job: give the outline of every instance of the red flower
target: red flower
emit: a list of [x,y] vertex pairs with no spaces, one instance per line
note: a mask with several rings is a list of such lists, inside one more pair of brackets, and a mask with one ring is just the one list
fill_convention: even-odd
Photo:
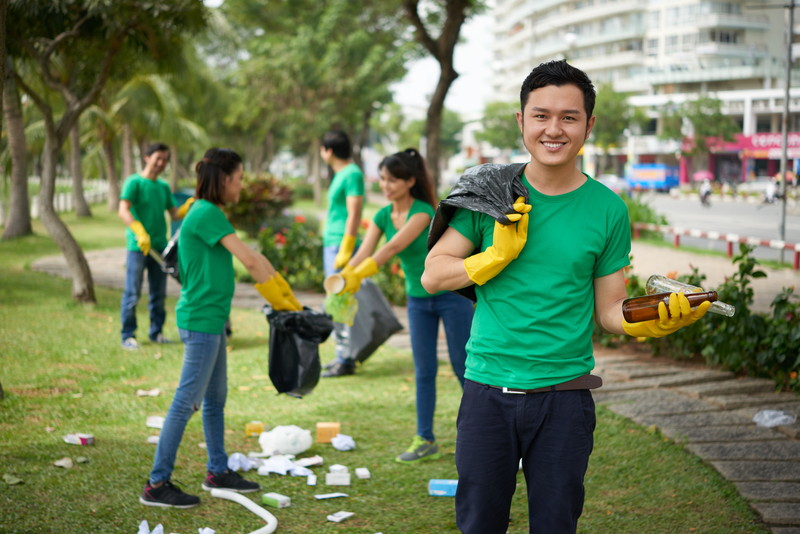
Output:
[[286,238],[284,234],[279,233],[275,235],[275,241],[277,245],[285,245],[286,243]]
[[294,222],[298,223],[302,223],[301,224],[306,222],[306,220],[305,216],[301,215],[296,215],[294,218]]

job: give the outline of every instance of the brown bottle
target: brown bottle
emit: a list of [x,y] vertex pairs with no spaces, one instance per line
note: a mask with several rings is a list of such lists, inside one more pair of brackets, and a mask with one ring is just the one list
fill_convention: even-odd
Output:
[[[640,297],[629,298],[623,301],[622,306],[622,311],[624,319],[629,323],[634,323],[657,319],[659,318],[658,309],[659,302],[664,302],[669,310],[669,299],[670,293],[659,293]],[[684,293],[692,308],[698,307],[701,303],[707,301],[712,302],[717,301],[718,297],[715,291],[707,292],[694,292]]]

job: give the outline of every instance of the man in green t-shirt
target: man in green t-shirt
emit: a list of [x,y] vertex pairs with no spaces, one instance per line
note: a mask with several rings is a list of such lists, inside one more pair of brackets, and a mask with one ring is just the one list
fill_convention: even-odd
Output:
[[143,170],[128,177],[124,183],[120,197],[118,215],[126,225],[126,281],[121,303],[121,331],[122,347],[129,350],[139,349],[139,344],[136,338],[136,306],[141,294],[144,271],[147,271],[148,281],[150,326],[149,339],[157,343],[168,343],[162,332],[166,316],[165,305],[167,275],[150,255],[151,249],[159,253],[168,245],[165,211],[175,220],[183,218],[194,200],[190,198],[181,206],[177,208],[169,184],[158,178],[169,162],[170,154],[168,146],[161,143],[154,143],[147,148],[144,158],[145,166]]
[[[589,374],[594,366],[591,336],[595,319],[607,331],[638,336],[663,336],[700,318],[708,308],[705,304],[692,311],[682,294],[670,297],[670,311],[662,309],[659,319],[631,325],[623,321],[620,304],[627,297],[623,269],[629,264],[630,228],[626,205],[611,190],[581,172],[576,165],[578,155],[594,124],[595,89],[585,73],[559,60],[536,66],[522,85],[517,122],[531,159],[512,176],[527,194],[509,202],[506,213],[511,224],[503,225],[486,214],[459,208],[428,255],[421,282],[427,291],[454,290],[475,284],[476,306],[467,353],[464,391],[457,422],[456,462],[459,478],[456,499],[457,525],[464,534],[506,532],[520,463],[527,483],[531,534],[566,534],[576,532],[584,498],[583,479],[593,445],[595,410],[590,389],[599,385],[600,379]],[[470,169],[470,180],[499,180],[496,166]]]
[[[329,276],[345,267],[355,251],[365,195],[364,177],[362,171],[352,160],[352,146],[348,135],[341,131],[329,131],[323,136],[320,152],[321,158],[333,169],[334,173],[327,195],[328,206],[323,235],[323,259],[325,275]],[[355,374],[355,361],[349,345],[350,327],[342,323],[335,323],[336,360],[327,365],[322,377],[334,377]]]

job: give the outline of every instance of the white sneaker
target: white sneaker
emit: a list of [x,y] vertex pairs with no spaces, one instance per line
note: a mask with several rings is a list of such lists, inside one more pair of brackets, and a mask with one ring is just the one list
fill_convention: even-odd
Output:
[[130,337],[125,339],[122,343],[122,348],[128,350],[139,350],[140,346],[136,338]]

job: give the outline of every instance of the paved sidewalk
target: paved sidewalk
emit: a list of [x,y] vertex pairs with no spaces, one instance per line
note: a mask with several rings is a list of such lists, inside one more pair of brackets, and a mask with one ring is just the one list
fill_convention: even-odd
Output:
[[[764,379],[736,378],[732,373],[707,369],[702,366],[654,359],[648,355],[598,348],[596,373],[603,377],[605,384],[595,395],[597,402],[643,426],[656,428],[666,436],[681,443],[735,484],[741,494],[760,515],[773,534],[800,534],[800,423],[774,428],[757,427],[752,417],[762,409],[780,410],[800,416],[800,396],[775,392],[772,382]],[[650,274],[689,273],[693,264],[706,275],[709,288],[715,286],[735,272],[735,267],[728,258],[694,255],[681,250],[654,246],[633,242],[633,272],[645,280]],[[86,253],[96,284],[120,289],[124,288],[124,250],[120,248]],[[769,303],[784,287],[792,285],[800,291],[800,272],[764,268],[768,276],[752,283],[756,296],[755,309],[769,311]],[[250,284],[237,284],[233,305],[241,308],[260,309],[264,301]],[[63,257],[53,256],[33,262],[32,269],[63,277],[69,277]],[[387,344],[393,347],[410,350],[405,307],[394,308],[405,329],[391,337]],[[296,292],[299,301],[309,307],[320,309],[324,295],[307,292]],[[439,355],[446,359],[447,350],[442,333],[439,340]],[[177,296],[180,286],[170,279],[167,293]]]

